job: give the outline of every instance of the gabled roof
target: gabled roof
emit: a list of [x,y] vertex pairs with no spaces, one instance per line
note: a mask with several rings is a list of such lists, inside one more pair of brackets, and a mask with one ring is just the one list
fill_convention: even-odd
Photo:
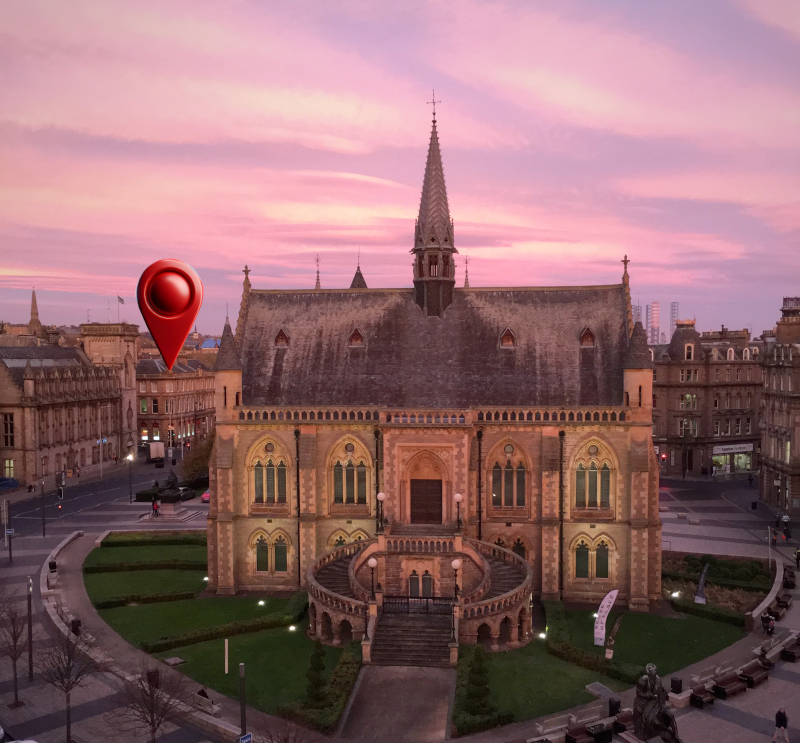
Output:
[[350,289],[368,289],[367,285],[359,266],[358,266],[350,286]]
[[52,346],[26,346],[24,347],[0,347],[0,361],[8,370],[17,385],[21,387],[26,367],[30,367],[34,372],[72,369],[76,371],[82,367],[89,369],[93,366],[91,362],[81,349]]

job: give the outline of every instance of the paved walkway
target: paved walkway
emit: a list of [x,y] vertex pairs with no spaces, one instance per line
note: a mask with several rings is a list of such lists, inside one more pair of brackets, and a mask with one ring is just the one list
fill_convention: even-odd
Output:
[[445,739],[451,714],[451,706],[455,691],[456,673],[452,668],[425,668],[398,666],[365,666],[362,670],[347,716],[337,737],[365,743],[376,741],[405,741],[423,743],[435,743]]

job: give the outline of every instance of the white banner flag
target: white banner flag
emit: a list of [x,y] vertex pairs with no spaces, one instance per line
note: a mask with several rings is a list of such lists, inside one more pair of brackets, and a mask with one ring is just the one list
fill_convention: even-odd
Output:
[[595,621],[594,628],[594,645],[602,647],[605,643],[606,625],[607,618],[614,604],[619,591],[615,589],[609,592],[604,598],[599,607]]

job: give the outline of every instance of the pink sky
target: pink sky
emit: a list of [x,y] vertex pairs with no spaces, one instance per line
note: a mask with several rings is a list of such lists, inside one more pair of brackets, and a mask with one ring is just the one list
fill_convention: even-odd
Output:
[[639,0],[439,3],[147,1],[79,0],[71,3],[30,1],[0,3],[0,320],[27,322],[31,288],[35,285],[43,323],[107,320],[107,297],[124,296],[123,316],[144,326],[134,303],[135,285],[143,269],[157,258],[178,257],[197,268],[207,294],[197,325],[203,333],[220,333],[227,302],[236,317],[245,262],[256,288],[312,288],[319,253],[323,288],[349,287],[360,247],[362,270],[370,287],[411,286],[410,251],[429,134],[431,89],[436,88],[438,125],[463,284],[463,258],[469,255],[472,286],[557,285],[619,282],[623,254],[631,257],[632,295],[642,303],[680,301],[681,316],[696,316],[699,328],[751,326],[756,334],[775,323],[783,295],[800,295],[800,5],[794,0],[716,0],[643,3]]

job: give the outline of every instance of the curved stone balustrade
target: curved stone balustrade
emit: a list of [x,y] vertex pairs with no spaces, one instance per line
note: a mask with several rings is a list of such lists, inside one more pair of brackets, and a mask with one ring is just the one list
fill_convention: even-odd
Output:
[[348,575],[351,587],[355,596],[364,602],[368,602],[371,597],[371,590],[364,587],[357,578],[358,571],[367,561],[371,557],[378,554],[379,547],[377,539],[371,539],[373,540],[361,541],[360,544],[365,545],[353,558],[348,569]]
[[319,583],[316,576],[320,569],[329,564],[343,559],[347,557],[354,557],[364,549],[365,542],[353,542],[333,549],[318,558],[308,569],[307,578],[309,596],[329,608],[342,612],[360,617],[366,617],[367,607],[366,601],[357,598],[350,598],[325,587]]

